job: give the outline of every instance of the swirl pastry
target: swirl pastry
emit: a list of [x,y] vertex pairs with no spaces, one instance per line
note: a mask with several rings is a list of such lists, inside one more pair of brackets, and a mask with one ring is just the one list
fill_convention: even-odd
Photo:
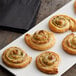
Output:
[[54,31],[52,32],[62,33],[68,31],[66,30],[76,31],[76,21],[72,18],[68,16],[64,15],[55,15],[57,16],[53,16],[50,20],[49,22],[49,26],[50,30]]
[[7,49],[6,49],[2,55],[2,59],[5,64],[10,67],[15,68],[22,68],[26,66],[31,62],[32,58],[26,54],[23,50],[17,47],[11,47]]
[[65,51],[70,54],[75,54],[76,56],[76,35],[72,33],[71,34],[65,37],[62,43],[62,46]]
[[48,51],[46,52],[45,52],[36,57],[36,65],[39,70],[48,74],[54,74],[58,73],[58,67],[60,60],[59,55],[53,52],[49,51]]
[[76,0],[75,0],[74,5],[74,11],[76,14]]
[[51,32],[50,32],[43,30],[39,30],[41,31],[36,31],[33,35],[27,34],[25,36],[25,42],[32,48],[36,50],[46,50],[52,47],[55,43],[55,37],[53,33]]

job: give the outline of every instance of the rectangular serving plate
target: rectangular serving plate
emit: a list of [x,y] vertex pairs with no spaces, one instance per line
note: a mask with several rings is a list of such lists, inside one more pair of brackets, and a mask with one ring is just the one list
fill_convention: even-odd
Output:
[[[61,44],[62,44],[62,40],[65,39],[63,38],[72,32],[70,31],[63,33],[60,34],[54,33],[56,38],[56,45],[55,43],[54,47],[51,48],[47,51],[52,51],[58,53],[60,55],[61,59],[60,65],[59,66],[59,70],[58,74],[53,75],[49,74],[49,75],[39,71],[36,66],[35,64],[35,60],[36,56],[43,52],[44,51],[40,51],[34,50],[27,46],[27,45],[24,41],[24,37],[26,33],[28,33],[32,34],[36,31],[39,30],[43,30],[41,29],[50,31],[48,27],[48,22],[51,17],[55,15],[61,14],[65,14],[74,18],[76,18],[76,15],[74,13],[73,6],[74,0],[70,2],[60,9],[53,14],[48,17],[38,24],[33,28],[20,37],[18,38],[8,45],[1,50],[0,51],[0,65],[1,65],[9,71],[13,73],[14,75],[19,76],[25,76],[23,75],[27,76],[25,75],[29,76],[33,75],[31,76],[61,76],[61,74],[62,74],[67,70],[73,65],[76,63],[76,56],[74,56],[70,55],[63,51]],[[3,51],[4,53],[4,50],[12,46],[17,46],[25,50],[28,55],[30,55],[32,57],[32,61],[27,67],[20,69],[15,69],[7,67],[4,63],[3,65],[2,58],[1,58]]]

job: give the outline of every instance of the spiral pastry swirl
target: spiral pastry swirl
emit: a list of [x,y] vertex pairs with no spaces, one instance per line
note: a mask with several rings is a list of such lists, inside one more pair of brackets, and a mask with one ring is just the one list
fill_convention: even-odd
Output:
[[65,26],[69,25],[69,19],[67,17],[61,16],[56,16],[52,21],[52,22],[56,27],[61,28],[65,27]]
[[50,32],[48,32],[44,30],[40,30],[40,31],[35,32],[32,38],[32,41],[35,43],[39,44],[43,44],[49,42],[51,34],[50,36]]
[[2,56],[2,59],[4,63],[11,67],[16,68],[21,68],[25,66],[31,62],[31,57],[30,57],[21,49],[17,47],[11,47],[9,48],[5,51],[4,52]]
[[51,32],[49,32],[45,30],[38,30],[40,31],[36,31],[33,35],[27,34],[25,36],[25,42],[32,48],[38,50],[46,50],[52,47],[55,43],[55,37],[53,33]]
[[63,49],[67,52],[71,54],[76,54],[76,35],[72,33],[73,34],[71,34],[64,38],[64,39],[62,43]]
[[68,16],[64,15],[58,15],[53,17],[52,17],[49,22],[49,28],[54,32],[63,33],[61,32],[66,32],[68,30],[76,31],[76,30],[75,26],[76,28],[75,24],[76,26],[76,21],[72,18]]
[[51,74],[55,74],[58,73],[58,67],[60,59],[59,58],[58,54],[54,53],[55,52],[47,51],[49,52],[45,52],[41,54],[38,56],[37,56],[36,60],[36,64],[38,68],[39,69],[43,72]]

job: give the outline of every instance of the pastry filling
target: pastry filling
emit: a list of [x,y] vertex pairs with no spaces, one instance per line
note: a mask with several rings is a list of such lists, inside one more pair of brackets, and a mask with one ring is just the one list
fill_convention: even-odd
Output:
[[13,63],[20,63],[24,61],[27,55],[27,54],[24,53],[24,52],[17,48],[11,48],[13,49],[8,49],[8,52],[7,50],[5,55],[6,59]]
[[50,33],[44,30],[40,30],[40,31],[35,32],[32,37],[31,39],[34,43],[39,44],[43,44],[49,42],[51,35],[50,37]]
[[62,28],[68,25],[70,26],[70,24],[74,24],[74,23],[71,19],[64,16],[63,16],[59,15],[61,16],[56,16],[56,17],[52,19],[52,22],[56,27],[61,28]]
[[68,40],[68,46],[73,48],[76,49],[76,36],[74,35],[75,36],[71,36]]
[[46,53],[41,55],[39,59],[40,63],[44,66],[47,67],[45,66],[50,66],[54,64],[56,61],[56,56],[51,53],[47,53],[49,52]]

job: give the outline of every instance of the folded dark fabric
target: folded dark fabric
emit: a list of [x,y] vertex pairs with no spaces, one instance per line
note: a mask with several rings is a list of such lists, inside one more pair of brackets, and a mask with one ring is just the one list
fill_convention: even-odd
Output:
[[28,30],[33,27],[35,22],[37,13],[40,5],[40,0],[0,0],[0,29],[6,29],[19,32],[23,32],[23,33],[27,31]]

